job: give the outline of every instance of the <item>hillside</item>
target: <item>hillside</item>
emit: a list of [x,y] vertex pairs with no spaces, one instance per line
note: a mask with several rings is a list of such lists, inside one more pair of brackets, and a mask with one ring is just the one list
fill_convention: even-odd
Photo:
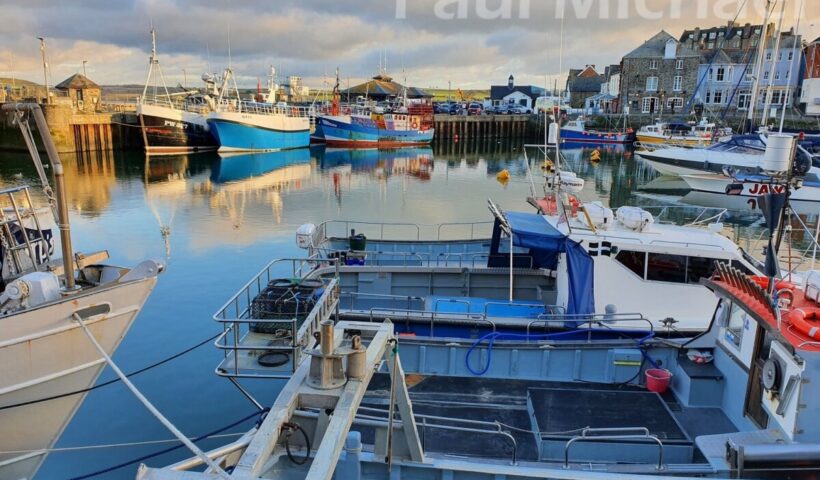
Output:
[[23,86],[30,87],[40,86],[41,84],[27,80],[18,78],[13,79],[9,77],[0,77],[0,85],[4,86],[13,84],[17,87]]

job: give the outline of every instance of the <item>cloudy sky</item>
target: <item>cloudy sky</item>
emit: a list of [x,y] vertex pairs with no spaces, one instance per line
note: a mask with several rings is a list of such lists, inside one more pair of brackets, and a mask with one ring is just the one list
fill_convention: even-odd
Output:
[[[3,24],[0,34],[0,77],[12,76],[43,82],[38,36],[45,36],[52,80],[58,82],[81,69],[86,59],[88,76],[102,84],[144,83],[147,68],[151,24],[156,29],[161,63],[169,84],[182,83],[185,69],[189,84],[197,84],[203,71],[221,71],[228,63],[228,45],[230,40],[232,66],[244,85],[253,85],[267,74],[270,65],[276,66],[280,75],[301,75],[310,86],[321,87],[339,66],[344,83],[353,83],[377,73],[381,57],[386,56],[389,73],[414,85],[445,88],[450,80],[454,88],[485,88],[491,84],[503,84],[512,72],[518,84],[540,83],[569,68],[616,63],[626,53],[663,28],[678,37],[684,28],[722,26],[738,14],[738,22],[762,23],[765,0],[0,0]],[[799,32],[812,41],[820,35],[820,0],[806,0]],[[794,26],[801,8],[801,0],[786,0],[786,26]],[[559,62],[561,18],[565,19],[563,63]]]

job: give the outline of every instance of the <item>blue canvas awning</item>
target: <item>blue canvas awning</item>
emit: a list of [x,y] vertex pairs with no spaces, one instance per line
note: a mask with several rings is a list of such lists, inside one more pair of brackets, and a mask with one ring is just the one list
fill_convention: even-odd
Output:
[[[504,217],[512,235],[514,246],[528,249],[533,261],[533,268],[557,269],[559,256],[562,252],[567,260],[568,283],[569,287],[567,313],[571,315],[590,315],[595,313],[594,296],[594,266],[593,259],[581,244],[572,240],[554,227],[541,215],[517,212],[505,212]],[[501,222],[497,218],[493,238],[493,250],[497,252],[498,243],[500,238]]]

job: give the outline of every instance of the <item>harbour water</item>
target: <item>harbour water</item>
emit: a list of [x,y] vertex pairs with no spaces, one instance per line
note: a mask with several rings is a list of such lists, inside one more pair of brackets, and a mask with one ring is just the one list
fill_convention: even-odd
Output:
[[[271,258],[303,256],[294,241],[294,230],[303,223],[335,219],[430,224],[489,220],[486,200],[490,198],[507,210],[532,211],[525,201],[531,189],[521,143],[500,143],[494,141],[467,145],[449,143],[428,148],[378,152],[316,149],[219,157],[217,153],[147,158],[138,152],[101,154],[83,158],[64,157],[76,250],[90,252],[108,246],[113,263],[132,265],[149,256],[166,260],[169,268],[114,357],[124,371],[132,372],[206,340],[222,330],[210,315]],[[91,392],[40,471],[38,479],[75,478],[178,445],[174,442],[87,449],[75,447],[140,443],[172,438],[122,385],[116,383]],[[133,378],[135,385],[186,434],[193,437],[214,431],[252,413],[255,409],[229,382],[213,374],[221,354],[210,342],[190,353]],[[599,164],[589,160],[592,147],[565,150],[570,167],[587,181],[582,200],[600,201],[611,206],[681,204],[681,193],[660,180],[628,150],[603,148]],[[727,217],[726,234],[743,244],[759,236],[761,219],[745,199]],[[4,186],[26,182],[36,184],[36,174],[25,154],[5,154],[0,169],[0,181]],[[271,404],[283,382],[267,381],[259,384],[246,383],[262,404]],[[163,466],[190,455],[183,447],[145,462]],[[137,463],[107,473],[99,478],[133,478]],[[541,190],[539,162],[531,157],[536,189]],[[506,185],[496,181],[496,173],[506,169],[512,176]],[[205,449],[227,442],[223,437],[199,443]],[[224,433],[243,432],[251,425],[248,421]],[[708,197],[682,199],[710,203]],[[107,369],[100,381],[114,378]]]

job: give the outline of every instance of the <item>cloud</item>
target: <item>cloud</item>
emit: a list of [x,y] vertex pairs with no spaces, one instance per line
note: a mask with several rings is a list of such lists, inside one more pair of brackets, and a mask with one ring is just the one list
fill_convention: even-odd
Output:
[[[684,28],[721,26],[734,17],[743,0],[241,0],[88,0],[75,2],[52,0],[3,0],[4,27],[0,34],[0,76],[8,76],[11,69],[19,77],[40,81],[42,74],[37,36],[45,36],[54,82],[82,69],[82,61],[87,59],[89,76],[102,84],[143,83],[149,51],[151,24],[156,28],[161,61],[169,83],[183,82],[183,68],[191,84],[204,70],[218,71],[227,65],[229,40],[232,66],[246,85],[255,84],[257,77],[265,76],[271,64],[283,75],[301,75],[311,86],[319,86],[337,67],[355,83],[376,73],[380,59],[386,51],[391,74],[422,86],[446,86],[448,81],[461,88],[481,88],[505,82],[508,75],[514,73],[519,83],[544,81],[545,75],[557,75],[561,69],[592,64],[600,67],[619,62],[622,56],[663,28],[677,36]],[[812,40],[820,34],[820,2],[806,0],[801,34]],[[737,21],[762,23],[760,6],[764,0],[748,0]],[[792,0],[785,24],[793,24],[799,0]],[[559,56],[563,14],[565,18],[563,60]]]

